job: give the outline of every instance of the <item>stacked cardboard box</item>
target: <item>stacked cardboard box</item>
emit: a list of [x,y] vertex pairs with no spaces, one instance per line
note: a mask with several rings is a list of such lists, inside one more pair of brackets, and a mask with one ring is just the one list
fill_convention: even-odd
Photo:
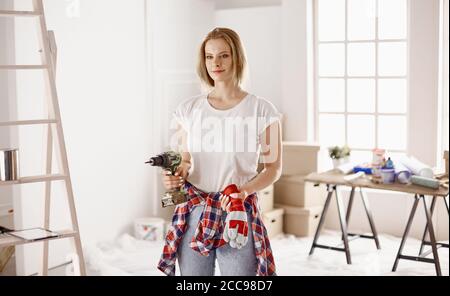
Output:
[[258,192],[258,201],[260,209],[263,222],[267,230],[269,238],[272,238],[279,234],[283,233],[283,217],[284,209],[274,209],[274,186],[272,185]]
[[283,209],[284,215],[284,219],[283,228],[285,233],[289,233],[298,236],[310,236],[314,234],[318,224],[326,196],[326,191],[324,186],[317,186],[304,180],[307,175],[318,170],[318,153],[320,149],[320,145],[300,142],[283,142],[283,171],[282,176],[274,185],[274,192],[275,208]]
[[268,212],[263,212],[262,215],[263,222],[267,230],[267,231],[269,238],[272,238],[284,232],[283,231],[284,210],[280,208],[278,209],[274,209]]

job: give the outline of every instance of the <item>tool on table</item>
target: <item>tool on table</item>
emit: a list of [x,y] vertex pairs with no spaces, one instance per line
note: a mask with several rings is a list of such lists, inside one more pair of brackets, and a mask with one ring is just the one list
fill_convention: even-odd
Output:
[[351,181],[359,178],[364,176],[366,174],[362,171],[360,171],[356,173],[350,175],[344,176],[344,180],[349,181]]

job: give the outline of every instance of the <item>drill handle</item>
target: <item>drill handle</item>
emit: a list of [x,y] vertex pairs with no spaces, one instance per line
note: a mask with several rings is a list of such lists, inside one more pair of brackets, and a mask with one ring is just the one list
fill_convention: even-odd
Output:
[[178,167],[171,167],[173,168],[167,167],[169,168],[164,168],[162,169],[166,172],[170,172],[171,175],[175,175],[176,171]]

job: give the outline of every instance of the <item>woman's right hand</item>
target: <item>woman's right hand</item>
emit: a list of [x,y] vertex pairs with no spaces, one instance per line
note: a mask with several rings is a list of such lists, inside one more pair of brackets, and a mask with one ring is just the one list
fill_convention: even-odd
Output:
[[180,188],[184,183],[189,173],[190,165],[189,163],[183,162],[177,169],[174,175],[172,175],[170,171],[166,170],[162,170],[162,176],[163,184],[166,189],[167,190],[171,190]]

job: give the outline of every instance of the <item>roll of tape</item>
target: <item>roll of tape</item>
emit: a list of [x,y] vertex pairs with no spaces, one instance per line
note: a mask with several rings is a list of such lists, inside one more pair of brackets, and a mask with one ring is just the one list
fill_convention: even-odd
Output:
[[430,178],[414,175],[411,178],[411,182],[414,184],[434,189],[438,189],[440,185],[440,183],[438,180]]
[[406,168],[402,163],[398,161],[394,161],[395,165],[395,173],[397,182],[404,184],[406,184],[410,182],[411,175],[411,171]]

